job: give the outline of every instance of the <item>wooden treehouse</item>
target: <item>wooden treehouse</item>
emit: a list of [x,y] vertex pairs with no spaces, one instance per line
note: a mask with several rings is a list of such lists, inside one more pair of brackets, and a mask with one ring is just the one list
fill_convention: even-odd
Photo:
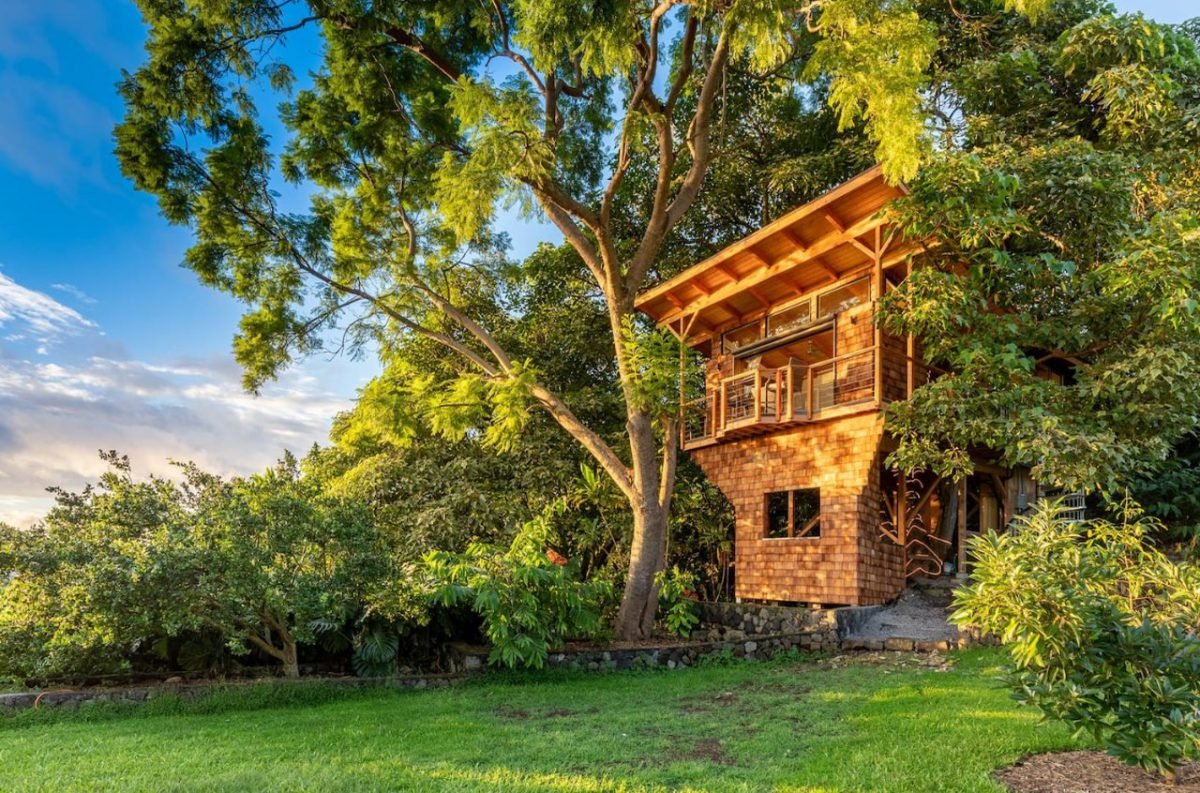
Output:
[[964,536],[1000,528],[1035,495],[1027,474],[1007,471],[979,458],[973,475],[964,481],[946,484],[932,476],[899,477],[883,463],[893,446],[884,426],[883,408],[938,374],[922,361],[914,339],[890,336],[875,325],[878,298],[903,282],[918,241],[905,240],[880,210],[905,189],[886,184],[878,167],[863,173],[639,296],[636,306],[704,357],[704,383],[685,383],[681,393],[703,393],[684,402],[683,446],[735,507],[735,594],[740,599],[828,604],[876,604],[895,598],[913,576],[935,576],[965,567]]

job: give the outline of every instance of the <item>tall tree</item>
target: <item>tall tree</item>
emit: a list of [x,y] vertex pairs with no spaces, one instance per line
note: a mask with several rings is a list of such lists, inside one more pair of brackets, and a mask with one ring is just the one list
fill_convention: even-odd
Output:
[[1034,25],[1016,16],[993,14],[987,3],[971,1],[942,16],[934,85],[944,146],[913,184],[913,195],[899,207],[903,224],[929,244],[904,287],[891,293],[884,311],[890,329],[917,334],[928,358],[948,372],[891,411],[888,422],[901,443],[894,459],[905,468],[932,467],[947,475],[970,469],[973,449],[991,448],[1006,465],[1031,466],[1040,480],[1063,487],[1117,491],[1156,471],[1173,446],[1200,425],[1200,123],[1200,53],[1190,33],[1196,27],[1157,25],[1138,15],[1117,17],[1106,2],[1058,3]]
[[[417,333],[456,353],[461,366],[452,379],[423,378],[406,387],[405,401],[443,435],[459,438],[484,424],[486,441],[503,448],[524,425],[532,408],[543,409],[583,447],[630,503],[634,525],[629,569],[617,629],[625,639],[645,635],[654,623],[654,576],[663,566],[679,426],[661,367],[665,345],[638,337],[632,308],[668,237],[695,206],[712,161],[723,156],[712,135],[733,60],[752,82],[783,79],[773,70],[803,52],[803,78],[824,85],[842,126],[861,124],[891,179],[912,177],[925,148],[921,96],[935,39],[909,0],[730,0],[726,2],[619,0],[574,3],[540,0],[424,3],[378,0],[137,0],[149,29],[147,62],[123,80],[126,114],[115,133],[123,171],[141,188],[156,195],[165,218],[192,228],[197,238],[185,261],[204,282],[249,304],[234,348],[254,389],[297,356],[319,350],[332,329],[352,347],[371,344],[386,358],[395,340]],[[619,443],[609,443],[542,379],[538,360],[514,356],[463,296],[503,265],[502,241],[489,231],[497,207],[506,203],[547,216],[580,257],[603,302],[618,373],[626,430]],[[312,65],[303,89],[293,94],[294,69]],[[1004,0],[1005,4],[1037,12],[1046,0]],[[262,122],[257,109],[281,98],[277,115]],[[316,46],[320,63],[302,64],[296,53]],[[269,134],[285,137],[280,150],[271,149]],[[651,178],[628,178],[639,167]]]

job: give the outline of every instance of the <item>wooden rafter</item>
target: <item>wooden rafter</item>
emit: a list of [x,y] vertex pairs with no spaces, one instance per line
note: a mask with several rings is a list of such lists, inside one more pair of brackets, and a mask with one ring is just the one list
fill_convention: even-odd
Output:
[[876,251],[864,244],[858,238],[851,237],[849,240],[850,243],[866,256],[869,260],[874,261],[876,257]]
[[834,227],[838,233],[846,233],[846,226],[841,219],[836,216],[830,209],[826,209],[821,212],[822,217]]
[[756,288],[752,286],[747,288],[747,290],[764,308],[769,310],[773,304]]
[[639,308],[661,296],[675,285],[689,280],[751,246],[795,225],[801,219],[814,214],[841,198],[881,180],[881,168],[875,166],[819,197],[771,222],[752,234],[689,268],[675,277],[642,293],[637,302]]
[[[823,255],[846,243],[846,236],[855,237],[869,232],[882,223],[880,218],[873,216],[858,221],[844,232],[826,235],[805,250],[794,252],[766,266],[747,274],[738,281],[726,284],[714,290],[711,295],[692,301],[688,308],[698,311],[725,300],[751,286],[756,286],[783,271],[790,270],[802,264],[813,262]],[[674,313],[660,318],[661,322],[672,321],[681,308]],[[839,276],[835,273],[831,273],[835,281]]]

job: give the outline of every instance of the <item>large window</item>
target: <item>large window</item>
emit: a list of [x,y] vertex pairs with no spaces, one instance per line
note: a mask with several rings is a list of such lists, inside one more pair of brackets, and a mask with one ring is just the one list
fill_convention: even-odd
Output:
[[722,334],[722,352],[729,354],[746,345],[762,340],[762,329],[760,321],[756,321],[733,329]]
[[867,278],[863,278],[819,295],[817,302],[817,316],[823,318],[864,303],[869,299],[869,282]]
[[769,315],[767,335],[772,336],[781,335],[800,328],[809,323],[811,316],[811,300],[805,300]]
[[786,491],[769,492],[765,496],[765,537],[773,539],[796,538],[820,538],[821,521],[820,504],[820,491],[816,487]]

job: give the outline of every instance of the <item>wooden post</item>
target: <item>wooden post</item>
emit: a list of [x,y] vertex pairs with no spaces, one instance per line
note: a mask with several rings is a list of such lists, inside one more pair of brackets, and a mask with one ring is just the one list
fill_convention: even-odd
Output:
[[719,405],[718,412],[719,418],[718,431],[723,431],[726,426],[727,380],[722,379],[720,383],[720,387],[718,392],[719,396]]
[[779,407],[780,421],[789,421],[793,418],[794,408],[793,400],[794,378],[794,368],[789,360],[783,380],[783,387],[786,387],[786,409],[782,403],[784,393],[781,389],[779,397],[781,403]]
[[967,476],[960,479],[958,486],[957,536],[958,546],[958,576],[963,577],[967,576],[967,542],[966,529],[967,507]]
[[805,386],[806,392],[806,416],[810,421],[813,417],[814,400],[813,397],[813,384],[814,380],[811,365],[806,367],[806,382]]
[[915,373],[914,369],[915,361],[915,340],[913,335],[909,333],[906,339],[906,361],[907,365],[906,376],[906,398],[911,398],[915,385]]
[[872,320],[875,324],[874,396],[876,410],[882,406],[884,395],[884,338],[882,329],[878,322],[879,309],[885,286],[882,263],[883,259],[882,252],[881,229],[876,227],[875,232],[873,288],[875,298],[874,309],[872,313]]

